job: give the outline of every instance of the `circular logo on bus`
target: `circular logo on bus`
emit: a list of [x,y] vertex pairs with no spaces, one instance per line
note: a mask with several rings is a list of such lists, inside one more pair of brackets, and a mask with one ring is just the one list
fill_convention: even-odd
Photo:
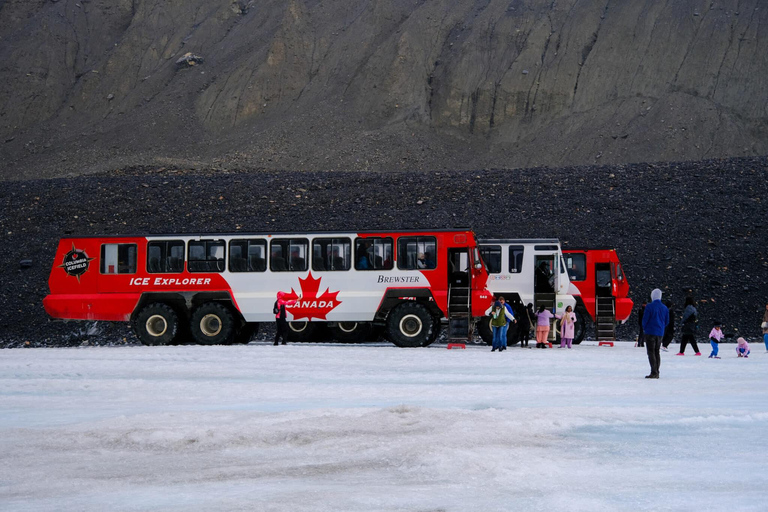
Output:
[[63,261],[59,268],[63,268],[66,273],[71,276],[76,277],[79,281],[81,276],[88,270],[90,262],[95,258],[89,258],[83,250],[76,249],[73,243],[72,249],[64,255]]

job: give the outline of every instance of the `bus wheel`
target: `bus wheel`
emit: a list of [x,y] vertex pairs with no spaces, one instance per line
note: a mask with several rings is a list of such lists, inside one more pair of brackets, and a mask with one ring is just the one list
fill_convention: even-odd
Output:
[[371,332],[371,325],[367,322],[338,322],[335,326],[331,327],[332,336],[335,339],[342,342],[362,342],[367,340]]
[[400,347],[420,347],[425,345],[432,335],[434,328],[432,316],[424,306],[416,303],[404,303],[394,309],[390,314],[387,320],[387,326],[388,336],[391,342]]
[[216,302],[209,302],[201,305],[193,312],[190,323],[190,326],[193,338],[197,343],[206,345],[223,344],[232,344],[235,335],[234,318],[228,308],[221,304]]
[[259,324],[255,322],[244,323],[244,325],[238,329],[234,337],[234,343],[239,344],[245,344],[249,343],[252,338],[258,331]]
[[294,321],[292,322],[288,322],[288,338],[290,341],[303,342],[311,341],[315,333],[315,325],[306,321]]
[[491,325],[491,316],[484,316],[478,321],[477,326],[478,333],[483,341],[488,345],[493,345],[493,333]]
[[426,341],[423,346],[428,346],[436,341],[440,334],[442,326],[441,327],[440,318],[434,316],[432,320],[433,322],[433,330],[431,335]]
[[179,320],[177,315],[173,309],[164,303],[154,303],[143,308],[135,318],[133,326],[137,336],[143,345],[165,345],[174,343],[179,329]]
[[576,317],[576,321],[574,335],[573,344],[580,344],[584,338],[586,333],[587,328],[586,323],[586,317],[581,311],[577,310],[575,312]]

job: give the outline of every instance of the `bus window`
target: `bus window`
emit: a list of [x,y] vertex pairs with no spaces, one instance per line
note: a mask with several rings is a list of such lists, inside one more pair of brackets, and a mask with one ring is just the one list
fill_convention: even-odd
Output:
[[230,272],[262,272],[266,271],[266,241],[261,239],[253,239],[249,240],[234,240],[230,241],[229,257],[229,266]]
[[571,281],[582,281],[586,279],[587,270],[586,267],[586,254],[565,254],[567,272]]
[[303,272],[309,269],[307,260],[309,243],[307,239],[276,239],[271,242],[271,250],[270,269],[273,271],[286,271]]
[[198,241],[190,241],[188,245],[188,268],[189,272],[223,272],[225,268],[225,240],[200,240]]
[[479,250],[481,257],[487,268],[489,274],[496,274],[501,273],[501,246],[481,246]]
[[523,259],[524,253],[524,246],[515,245],[517,246],[509,246],[509,273],[518,273],[522,272]]
[[400,237],[398,240],[398,268],[405,270],[424,269],[432,269],[436,268],[436,238],[429,236],[424,236],[420,237]]
[[312,268],[316,271],[348,271],[351,267],[351,240],[348,238],[317,238],[313,240],[313,249]]
[[371,238],[357,238],[355,241],[355,269],[360,270],[391,270],[393,267],[393,239],[388,237],[387,238],[369,237]]
[[152,241],[147,244],[147,273],[181,273],[184,269],[184,251],[185,247],[184,242],[180,241]]
[[134,274],[137,270],[137,244],[103,244],[101,251],[101,274]]

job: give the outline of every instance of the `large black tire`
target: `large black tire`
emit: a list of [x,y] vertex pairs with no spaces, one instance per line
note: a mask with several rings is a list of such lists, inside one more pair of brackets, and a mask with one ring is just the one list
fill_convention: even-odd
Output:
[[175,311],[169,306],[163,303],[154,303],[146,306],[134,317],[133,329],[141,343],[149,346],[175,344],[179,328],[179,318]]
[[242,325],[237,331],[234,337],[234,343],[239,344],[245,344],[249,343],[253,336],[258,332],[259,324],[255,322],[250,322]]
[[287,332],[288,340],[295,342],[307,342],[312,340],[315,336],[317,326],[313,323],[305,321],[299,321],[297,322],[288,322]]
[[209,302],[201,305],[194,311],[190,320],[190,328],[194,341],[199,344],[210,345],[229,345],[234,341],[235,333],[235,323],[234,318],[230,310],[225,306],[217,302]]
[[440,334],[442,326],[439,317],[433,317],[433,328],[432,333],[423,346],[428,346],[437,340]]
[[371,324],[368,322],[338,322],[330,328],[332,337],[338,341],[347,343],[358,342],[364,342],[370,337],[371,331]]
[[400,347],[421,347],[428,343],[434,332],[434,325],[433,318],[427,308],[420,304],[413,302],[408,302],[397,306],[389,315],[387,319],[387,332],[389,340],[394,344]]
[[491,316],[484,316],[478,321],[477,325],[477,329],[478,333],[483,341],[489,346],[493,344],[493,333],[491,325]]

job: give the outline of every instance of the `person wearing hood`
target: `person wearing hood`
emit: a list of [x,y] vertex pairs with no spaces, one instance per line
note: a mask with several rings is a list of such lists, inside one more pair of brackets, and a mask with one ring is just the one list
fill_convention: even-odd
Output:
[[291,306],[296,304],[297,300],[285,300],[285,292],[279,291],[277,294],[277,299],[274,304],[273,309],[276,319],[276,331],[274,345],[278,345],[280,339],[282,343],[285,346],[287,337],[287,319],[286,306]]
[[688,343],[694,350],[696,356],[702,356],[695,339],[698,321],[698,312],[694,305],[694,301],[693,297],[686,297],[685,306],[682,317],[681,340],[680,350],[677,356],[684,356],[685,350]]
[[737,346],[736,348],[737,356],[747,358],[750,353],[749,345],[743,337],[739,337],[737,341]]
[[550,329],[550,319],[555,318],[553,313],[546,309],[544,305],[541,305],[535,314],[537,318],[536,336],[537,340],[536,348],[546,348],[548,341],[547,342]]
[[669,309],[661,302],[662,292],[658,287],[651,292],[651,301],[646,307],[643,316],[642,325],[645,338],[645,344],[651,370],[651,373],[645,377],[651,379],[658,379],[660,366],[660,350],[662,338],[669,321]]

